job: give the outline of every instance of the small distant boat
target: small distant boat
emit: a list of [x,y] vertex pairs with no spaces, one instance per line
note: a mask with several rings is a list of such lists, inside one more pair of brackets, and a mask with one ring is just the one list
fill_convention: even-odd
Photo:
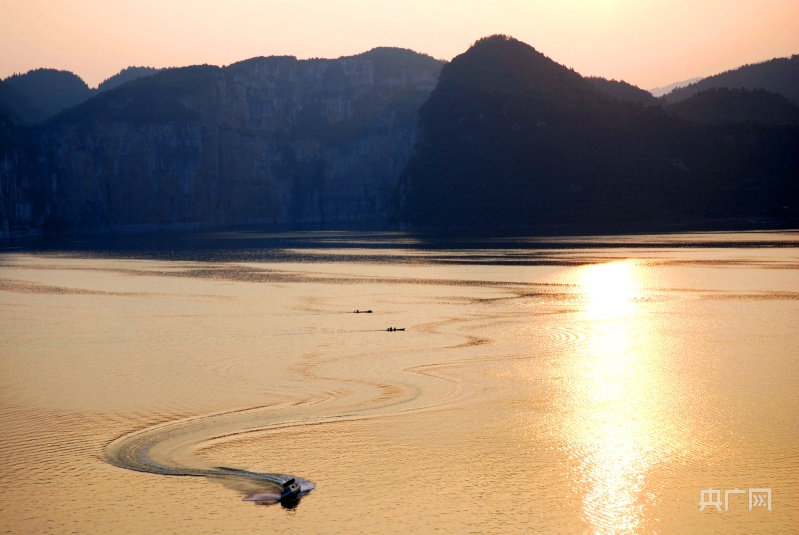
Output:
[[280,497],[281,501],[294,499],[297,498],[301,490],[301,485],[295,481],[297,480],[293,478],[288,480],[283,483],[283,488]]
[[405,328],[400,328],[390,327],[386,330],[389,332],[404,331],[405,331]]

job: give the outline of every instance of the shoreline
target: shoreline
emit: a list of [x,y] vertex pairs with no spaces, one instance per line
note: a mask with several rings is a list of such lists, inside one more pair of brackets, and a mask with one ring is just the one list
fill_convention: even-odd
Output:
[[229,233],[262,233],[268,235],[309,232],[342,232],[404,235],[417,239],[422,243],[439,244],[450,241],[463,245],[465,240],[480,242],[484,240],[522,238],[569,238],[611,236],[615,237],[660,234],[739,232],[787,232],[799,230],[799,221],[749,218],[726,218],[724,219],[673,221],[627,224],[547,224],[499,228],[479,228],[475,227],[400,229],[388,225],[383,221],[358,221],[346,223],[310,223],[290,224],[282,223],[227,225],[185,225],[171,226],[139,225],[116,229],[85,230],[63,233],[42,233],[41,229],[0,238],[0,251],[48,249],[52,246],[81,249],[80,243],[91,242],[100,247],[104,242],[113,249],[118,241],[134,241],[138,240],[159,241],[172,238],[179,242],[193,236]]

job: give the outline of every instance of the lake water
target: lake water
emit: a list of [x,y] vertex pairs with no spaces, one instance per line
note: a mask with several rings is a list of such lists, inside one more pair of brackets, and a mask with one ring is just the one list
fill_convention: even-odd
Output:
[[[0,253],[0,531],[19,533],[244,533],[282,531],[301,533],[798,533],[799,502],[799,232],[716,233],[434,242],[403,234],[315,232],[276,234],[237,232],[94,242],[5,250]],[[294,475],[316,485],[294,508],[267,503],[282,475]]]

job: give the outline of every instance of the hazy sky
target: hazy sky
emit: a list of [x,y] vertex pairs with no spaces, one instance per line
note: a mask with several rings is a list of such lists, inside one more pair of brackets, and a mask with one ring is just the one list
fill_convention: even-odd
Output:
[[291,55],[301,58],[350,56],[381,45],[408,48],[447,60],[465,51],[477,38],[502,32],[524,41],[556,61],[584,74],[621,79],[647,89],[697,76],[706,76],[748,63],[799,53],[799,0],[289,0],[0,0],[0,78],[42,66],[73,71],[93,87],[128,65],[164,67],[205,63],[225,65],[256,56]]

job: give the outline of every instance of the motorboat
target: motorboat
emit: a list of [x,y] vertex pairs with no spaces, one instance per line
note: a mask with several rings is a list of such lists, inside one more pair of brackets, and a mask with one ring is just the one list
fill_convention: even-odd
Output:
[[291,478],[283,483],[283,488],[280,497],[280,501],[296,499],[301,491],[301,487],[299,483],[297,483],[295,478]]

